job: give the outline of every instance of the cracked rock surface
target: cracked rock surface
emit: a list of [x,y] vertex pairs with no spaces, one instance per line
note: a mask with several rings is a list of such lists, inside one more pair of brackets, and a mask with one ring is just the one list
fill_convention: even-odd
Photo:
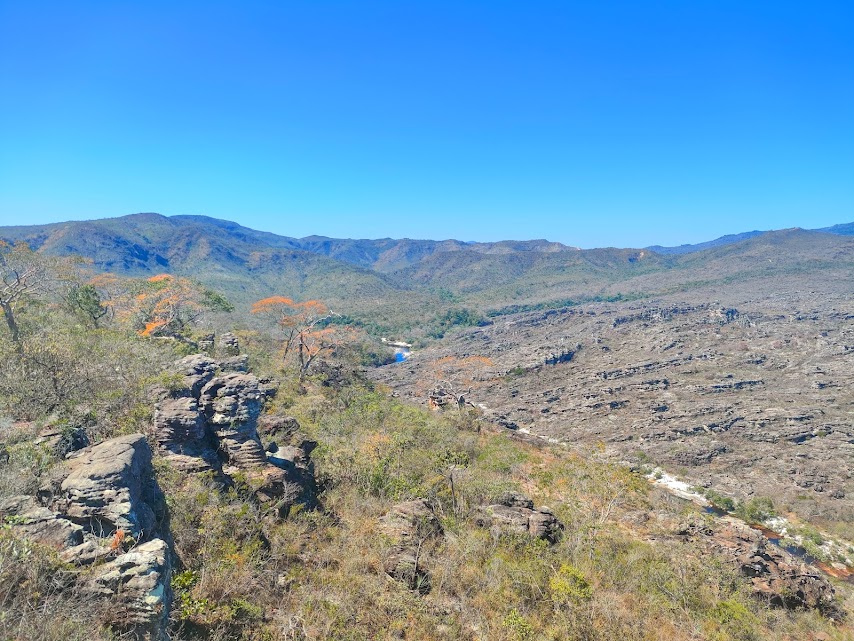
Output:
[[[702,484],[741,501],[757,495],[771,497],[808,521],[818,518],[850,523],[854,516],[854,291],[800,291],[777,293],[779,287],[769,282],[766,292],[754,289],[708,292],[708,302],[685,303],[676,296],[642,303],[599,303],[495,317],[489,326],[465,329],[401,362],[373,370],[370,376],[394,389],[399,395],[427,405],[436,403],[424,392],[439,361],[455,394],[463,395],[497,426],[585,449],[601,443],[615,460],[652,462],[696,485]],[[554,354],[573,352],[570,360],[554,359]],[[477,368],[470,367],[474,357],[481,360]]]
[[405,584],[411,589],[426,593],[430,590],[430,573],[428,567],[428,549],[425,545],[443,537],[443,531],[440,523],[429,503],[422,498],[397,504],[390,509],[380,520],[380,531],[392,540],[392,546],[386,553],[383,564],[384,570],[390,577]]
[[159,641],[165,638],[170,601],[171,555],[167,541],[169,533],[160,529],[165,519],[165,502],[154,478],[150,448],[143,434],[133,434],[114,438],[78,451],[64,463],[64,472],[57,493],[43,495],[44,504],[29,496],[12,497],[0,504],[0,515],[17,534],[34,542],[57,550],[63,560],[80,568],[75,580],[82,591],[107,599],[110,604],[110,624],[128,638],[140,641]]
[[[263,502],[275,507],[282,514],[298,503],[314,508],[317,494],[313,464],[309,461],[310,447],[289,446],[267,453],[259,435],[259,422],[266,399],[275,392],[268,383],[245,371],[245,357],[233,356],[222,361],[198,353],[175,362],[174,370],[179,382],[168,390],[160,390],[152,428],[152,435],[164,456],[175,468],[188,473],[211,471],[226,485],[231,483],[231,475],[241,472],[257,485],[256,496]],[[292,436],[298,424],[293,420],[264,417],[268,433],[284,432],[281,436]],[[229,354],[237,348],[236,338],[227,339]]]
[[694,542],[727,562],[749,580],[755,594],[775,605],[788,608],[816,608],[832,618],[841,618],[842,614],[834,600],[835,590],[819,569],[797,558],[785,550],[774,545],[759,531],[732,519],[723,519],[716,524],[703,526],[690,524],[681,528],[681,534],[687,540]]

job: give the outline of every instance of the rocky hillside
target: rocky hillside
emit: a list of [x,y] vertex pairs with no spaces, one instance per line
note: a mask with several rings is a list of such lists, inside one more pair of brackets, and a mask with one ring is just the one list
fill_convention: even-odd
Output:
[[[808,633],[815,640],[848,634],[846,590],[836,587],[822,571],[777,546],[761,532],[731,519],[717,519],[674,503],[637,474],[599,459],[592,451],[583,457],[539,444],[526,444],[482,428],[478,414],[454,409],[436,414],[404,406],[361,385],[356,374],[335,366],[325,377],[293,387],[249,373],[234,336],[221,336],[216,358],[202,352],[177,359],[149,390],[154,416],[143,434],[118,435],[87,446],[88,432],[42,429],[39,441],[53,461],[36,492],[1,496],[0,632],[12,639],[182,639],[469,639],[584,638],[675,639],[687,625],[698,639],[761,639]],[[30,443],[24,433],[12,434],[3,465],[21,471]]]
[[[145,216],[92,229],[16,230],[43,250],[0,246],[7,284],[27,273],[0,333],[0,636],[38,641],[175,641],[335,639],[492,640],[758,641],[852,639],[854,540],[852,394],[854,238],[790,229],[683,255],[662,255],[646,250],[574,250],[540,243],[435,249],[397,241],[363,260],[387,260],[388,274],[358,266],[226,223]],[[344,315],[325,327],[311,311],[326,308],[273,298],[275,318],[249,325],[246,310],[218,303],[215,318],[203,301],[223,302],[220,294],[181,277],[94,279],[76,263],[50,257],[75,249],[124,274],[185,270],[196,278],[224,283],[250,301],[267,287],[280,294],[319,293],[338,309],[404,328],[418,337],[409,361],[388,365],[392,350]],[[131,262],[109,263],[118,238]],[[321,252],[362,251],[346,242]],[[212,333],[211,318],[233,331]]]
[[771,282],[767,293],[744,299],[734,289],[724,301],[689,303],[675,296],[647,303],[601,303],[496,318],[494,324],[461,332],[442,343],[419,352],[406,363],[376,369],[375,378],[415,400],[428,404],[431,392],[440,387],[483,410],[495,424],[565,444],[601,444],[618,459],[657,465],[694,485],[743,501],[758,497],[771,497],[778,509],[853,537],[854,493],[850,470],[854,455],[854,431],[850,422],[854,406],[854,351],[852,278],[824,284],[823,291],[776,293]]

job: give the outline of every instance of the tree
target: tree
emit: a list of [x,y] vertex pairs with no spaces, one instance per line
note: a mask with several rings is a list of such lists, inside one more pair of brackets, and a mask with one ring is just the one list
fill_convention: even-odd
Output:
[[300,380],[304,379],[311,365],[320,354],[333,352],[342,341],[344,334],[339,327],[327,323],[337,315],[332,312],[320,301],[312,300],[299,303],[282,296],[273,296],[255,302],[251,310],[253,314],[262,314],[273,317],[284,333],[283,348],[283,360],[294,358],[297,364]]
[[0,239],[0,303],[9,332],[18,352],[22,350],[20,331],[16,316],[16,312],[19,306],[27,297],[42,295],[48,292],[50,288],[51,274],[50,269],[52,261],[34,252],[27,244],[22,242],[12,245]]
[[134,287],[134,279],[122,278],[110,273],[93,273],[86,262],[79,268],[71,283],[66,296],[68,304],[73,312],[80,314],[96,328],[103,322],[111,320],[124,310],[129,315],[129,310],[131,306],[131,291]]
[[108,314],[109,308],[102,300],[97,288],[91,283],[84,284],[75,284],[69,289],[68,296],[68,303],[74,311],[83,315],[86,320],[91,321],[96,330],[99,326],[99,320]]
[[202,287],[189,279],[168,274],[160,274],[132,284],[124,298],[116,302],[122,319],[130,322],[141,336],[167,336],[180,339],[189,327],[197,322],[206,311],[232,311],[233,307],[222,295]]
[[461,410],[467,406],[473,406],[469,399],[472,392],[495,378],[494,365],[493,361],[487,357],[472,355],[463,357],[448,356],[440,358],[432,362],[425,376],[418,381],[418,388],[421,393],[427,393],[429,405],[435,409],[454,404]]

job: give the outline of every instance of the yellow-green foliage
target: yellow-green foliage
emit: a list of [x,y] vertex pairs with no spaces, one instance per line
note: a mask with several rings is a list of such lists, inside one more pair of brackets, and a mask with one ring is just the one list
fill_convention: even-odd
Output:
[[[288,397],[287,412],[298,417],[306,434],[321,444],[314,454],[325,512],[300,512],[281,522],[269,519],[238,490],[221,494],[206,480],[165,482],[182,570],[173,582],[179,604],[180,638],[289,639],[359,639],[475,640],[566,639],[645,641],[778,639],[832,626],[813,614],[776,612],[749,597],[743,581],[725,567],[665,537],[652,544],[620,525],[625,514],[656,509],[647,481],[623,467],[556,448],[535,448],[504,435],[474,431],[454,413],[436,414],[400,402],[375,389],[351,388],[337,392],[311,386]],[[424,597],[385,576],[382,560],[394,541],[380,533],[379,519],[393,503],[417,496],[430,500],[442,522],[445,537],[425,544],[422,557],[431,574],[431,592]],[[567,526],[562,539],[554,546],[525,536],[502,534],[475,526],[476,510],[509,489],[526,492],[539,504],[548,504]],[[166,469],[159,470],[163,479],[172,478]]]
[[750,641],[759,638],[756,631],[760,624],[758,618],[742,603],[732,600],[725,600],[718,603],[712,611],[710,624],[714,631],[712,638],[721,641]]
[[580,570],[568,563],[564,563],[548,582],[552,599],[557,606],[576,604],[590,599],[592,595],[592,588]]
[[70,567],[60,561],[53,550],[16,538],[8,526],[0,527],[0,639],[44,641],[111,641],[115,637],[98,623],[105,608],[104,603],[75,589]]

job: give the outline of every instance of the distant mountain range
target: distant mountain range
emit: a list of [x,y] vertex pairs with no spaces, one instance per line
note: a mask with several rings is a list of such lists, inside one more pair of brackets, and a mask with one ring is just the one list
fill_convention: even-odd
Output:
[[340,239],[317,236],[294,238],[251,229],[233,222],[202,216],[165,216],[154,213],[142,213],[126,216],[88,221],[74,221],[33,226],[0,227],[0,237],[9,240],[26,240],[31,246],[53,253],[65,254],[70,253],[91,256],[106,268],[130,271],[153,269],[200,258],[194,250],[205,252],[223,250],[227,244],[230,249],[261,250],[290,250],[303,251],[381,272],[389,272],[409,266],[435,253],[464,251],[480,254],[507,254],[517,252],[560,252],[574,249],[560,243],[543,240],[505,241],[490,243],[466,242],[456,240],[366,239]]
[[584,250],[545,240],[482,243],[451,240],[295,238],[250,229],[235,223],[202,216],[167,216],[147,213],[108,219],[64,222],[45,225],[0,227],[0,240],[28,242],[34,249],[54,255],[78,255],[91,259],[96,269],[135,276],[169,272],[192,277],[220,290],[241,305],[274,292],[299,298],[321,298],[354,315],[367,314],[385,324],[400,325],[400,319],[421,316],[455,305],[469,305],[482,310],[521,309],[619,297],[659,296],[701,287],[710,288],[795,273],[804,278],[850,278],[854,264],[854,223],[813,230],[752,231],[693,245],[631,249],[608,248]]
[[[767,233],[767,231],[754,230],[752,231],[726,235],[713,240],[695,244],[685,244],[678,246],[663,246],[657,245],[646,248],[662,254],[685,254],[734,243]],[[811,230],[840,235],[854,235],[854,223],[847,223]]]

